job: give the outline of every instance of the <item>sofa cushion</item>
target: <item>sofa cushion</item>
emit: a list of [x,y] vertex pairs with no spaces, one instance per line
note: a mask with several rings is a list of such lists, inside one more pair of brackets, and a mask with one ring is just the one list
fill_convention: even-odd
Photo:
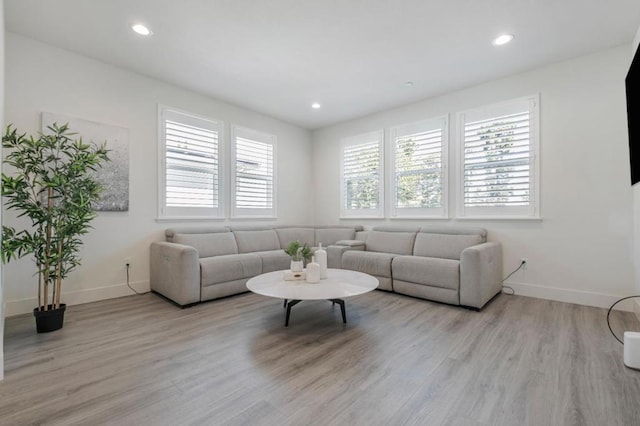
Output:
[[262,273],[265,273],[280,270],[285,270],[290,268],[291,261],[291,257],[285,253],[283,249],[275,250],[257,252],[251,253],[260,257],[262,261]]
[[193,247],[197,250],[200,258],[234,254],[238,254],[238,249],[235,238],[232,233],[227,231],[227,232],[192,234],[174,234],[172,238],[172,242]]
[[248,278],[261,274],[262,268],[262,261],[259,256],[252,254],[235,254],[233,255],[225,255],[200,259],[201,279],[201,286],[204,287],[216,284]]
[[268,230],[232,230],[237,243],[239,253],[250,253],[259,251],[280,250],[280,243],[275,230],[270,229]]
[[369,231],[366,241],[366,251],[388,253],[392,253],[402,255],[410,255],[413,253],[414,243],[416,233],[412,232],[395,232]]
[[319,228],[315,230],[315,246],[318,246],[320,242],[325,247],[334,244],[340,240],[350,240],[354,239],[355,235],[355,228]]
[[460,262],[456,260],[413,256],[396,256],[392,261],[393,279],[407,282],[455,290],[459,290],[460,278]]
[[354,251],[356,250],[344,252],[342,259],[342,268],[352,270],[359,271],[371,275],[389,278],[391,277],[391,262],[395,254],[360,251]]
[[279,240],[280,248],[283,249],[287,248],[291,242],[298,241],[304,244],[305,243],[309,246],[314,246],[315,231],[313,228],[295,227],[290,227],[288,228],[279,228],[275,229]]
[[415,256],[430,257],[434,257],[446,259],[459,260],[463,250],[469,247],[483,243],[487,240],[482,235],[474,234],[455,234],[433,233],[419,232],[416,236],[413,253]]

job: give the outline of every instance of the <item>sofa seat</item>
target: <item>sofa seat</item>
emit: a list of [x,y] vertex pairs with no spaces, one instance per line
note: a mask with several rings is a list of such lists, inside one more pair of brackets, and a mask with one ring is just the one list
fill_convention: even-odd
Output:
[[218,256],[200,259],[201,273],[201,287],[206,287],[217,284],[251,278],[262,273],[262,260],[260,256],[252,253],[248,254],[239,254]]
[[291,262],[291,257],[285,253],[283,249],[275,250],[262,251],[251,253],[260,257],[262,262],[262,273],[265,273],[280,270],[285,270],[290,268]]
[[362,272],[378,278],[379,282],[378,289],[392,291],[391,276],[391,267],[392,261],[396,254],[360,251],[353,250],[344,253],[342,259],[342,268]]
[[460,261],[449,259],[415,256],[396,256],[392,262],[394,291],[407,295],[454,304],[459,304],[460,271]]

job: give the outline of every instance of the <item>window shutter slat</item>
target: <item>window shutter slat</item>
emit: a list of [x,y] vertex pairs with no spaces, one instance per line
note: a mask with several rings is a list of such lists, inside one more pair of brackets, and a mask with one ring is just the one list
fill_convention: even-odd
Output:
[[262,212],[266,210],[274,209],[274,144],[263,141],[256,137],[249,136],[250,131],[237,128],[234,139],[235,159],[235,170],[234,207],[237,211]]
[[501,207],[526,206],[530,203],[531,187],[532,183],[530,169],[532,162],[531,144],[530,111],[526,109],[470,122],[463,124],[463,167],[462,197],[464,206],[473,207]]
[[442,127],[410,134],[396,135],[393,141],[394,159],[394,191],[395,195],[394,206],[396,214],[404,209],[443,209],[443,144],[444,128]]
[[[179,120],[166,118],[164,122],[165,146],[165,207],[207,208],[212,209],[218,208],[218,182],[219,178],[218,131],[211,128],[213,123],[203,121],[203,126],[199,127]],[[193,122],[199,119],[189,116],[189,121]],[[174,114],[178,116],[183,114]]]

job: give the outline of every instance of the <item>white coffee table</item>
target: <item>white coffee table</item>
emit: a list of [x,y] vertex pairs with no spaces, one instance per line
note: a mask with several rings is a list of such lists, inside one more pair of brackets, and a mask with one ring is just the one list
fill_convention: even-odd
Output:
[[327,274],[328,278],[314,284],[310,284],[305,281],[284,281],[284,271],[276,271],[263,274],[250,279],[246,284],[248,289],[254,293],[275,298],[284,299],[284,305],[287,309],[286,313],[285,326],[288,326],[292,307],[304,300],[327,300],[340,305],[343,320],[346,324],[346,312],[344,298],[366,293],[378,288],[379,282],[375,277],[356,271],[337,269],[328,269]]

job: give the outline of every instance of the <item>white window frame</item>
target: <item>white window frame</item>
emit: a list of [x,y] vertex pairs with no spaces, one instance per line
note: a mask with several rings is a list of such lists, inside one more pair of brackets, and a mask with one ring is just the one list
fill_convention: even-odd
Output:
[[[456,192],[456,217],[460,219],[514,219],[518,220],[529,219],[537,220],[541,219],[540,210],[540,135],[539,94],[528,96],[472,109],[457,113],[457,162],[458,166]],[[512,113],[524,107],[528,108],[530,114],[529,133],[530,171],[529,189],[530,201],[528,206],[501,206],[467,207],[464,204],[464,133],[465,123],[493,117],[498,117]]]
[[[385,193],[384,189],[385,183],[385,162],[384,139],[384,130],[379,130],[342,139],[340,146],[340,219],[356,219],[379,218],[384,218],[385,200]],[[346,202],[345,197],[344,154],[345,148],[349,146],[358,145],[372,142],[376,140],[379,145],[379,161],[380,159],[378,188],[379,194],[379,201],[377,209],[345,209]]]
[[[225,203],[226,198],[225,187],[225,164],[224,121],[209,118],[164,105],[158,105],[158,183],[158,220],[162,221],[183,220],[209,220],[224,219]],[[218,136],[218,207],[214,208],[182,207],[166,207],[166,127],[165,123],[167,119],[172,119],[183,123],[216,131]]]
[[[230,153],[231,170],[230,179],[230,191],[231,219],[277,219],[277,136],[234,124],[232,124],[230,134],[231,134]],[[236,140],[238,137],[258,141],[262,143],[271,144],[273,148],[273,165],[272,163],[273,177],[272,208],[264,209],[256,209],[240,208],[236,206]]]
[[[390,218],[415,219],[423,219],[427,218],[440,219],[444,219],[448,218],[448,174],[449,152],[448,148],[449,142],[449,125],[448,116],[443,116],[434,118],[392,127],[389,131],[390,136],[389,149],[390,168],[388,181],[389,195],[389,206]],[[441,151],[441,166],[440,170],[441,180],[441,193],[442,195],[441,206],[436,208],[423,207],[413,208],[397,208],[396,163],[396,150],[397,139],[409,135],[430,131],[442,128],[441,139],[442,146]]]

